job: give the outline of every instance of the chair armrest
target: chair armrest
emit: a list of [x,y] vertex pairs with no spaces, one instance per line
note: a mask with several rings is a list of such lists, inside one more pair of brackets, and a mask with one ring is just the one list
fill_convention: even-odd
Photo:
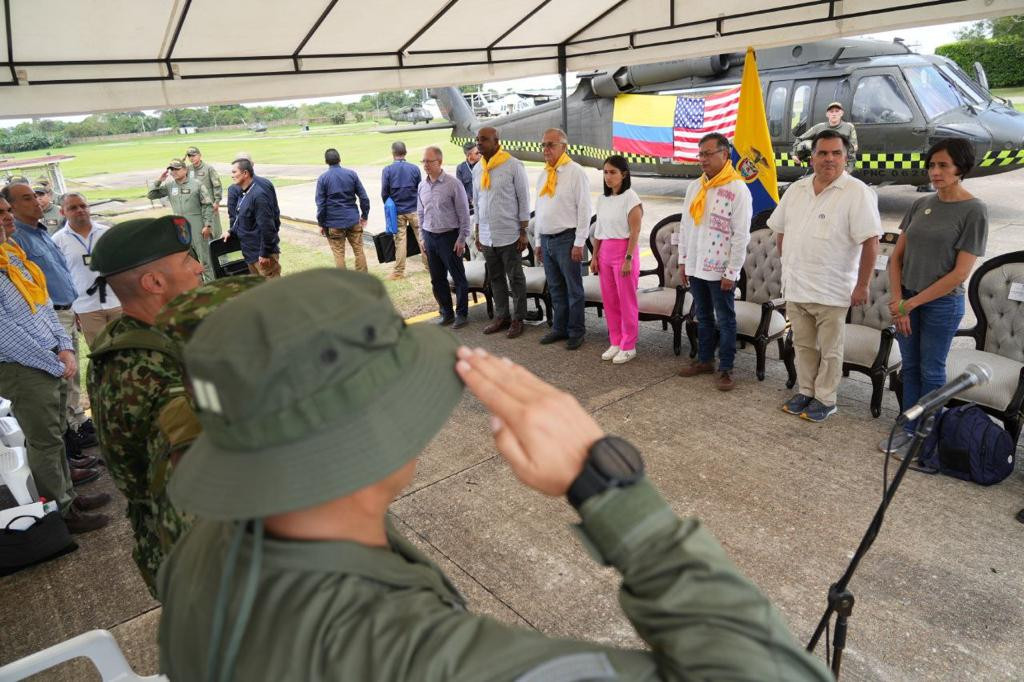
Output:
[[878,351],[872,365],[872,369],[888,368],[888,360],[891,350],[892,345],[895,339],[896,331],[895,325],[891,325],[881,330],[881,334]]
[[644,270],[639,270],[639,277],[643,277],[645,276],[659,274],[659,268],[655,267],[650,269]]
[[771,305],[775,309],[777,309],[781,311],[785,309],[786,305],[786,299],[781,297],[779,298],[773,299],[765,304],[763,305]]
[[687,291],[687,288],[680,284],[675,287],[676,291],[676,297],[672,313],[672,318],[678,318],[683,317],[683,313],[682,309],[685,304],[685,295]]

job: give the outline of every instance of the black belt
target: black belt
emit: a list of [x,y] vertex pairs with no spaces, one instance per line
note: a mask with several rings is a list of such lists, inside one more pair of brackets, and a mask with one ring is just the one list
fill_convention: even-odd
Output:
[[72,305],[60,305],[54,304],[53,306],[54,310],[61,311],[70,310],[72,307]]

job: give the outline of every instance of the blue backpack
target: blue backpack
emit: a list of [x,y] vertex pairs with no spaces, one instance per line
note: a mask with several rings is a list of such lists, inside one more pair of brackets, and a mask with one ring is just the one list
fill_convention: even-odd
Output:
[[931,433],[922,447],[918,469],[927,473],[940,473],[987,486],[1000,482],[1013,472],[1016,447],[1010,434],[1003,428],[995,423],[981,408],[973,403],[946,410],[938,417]]

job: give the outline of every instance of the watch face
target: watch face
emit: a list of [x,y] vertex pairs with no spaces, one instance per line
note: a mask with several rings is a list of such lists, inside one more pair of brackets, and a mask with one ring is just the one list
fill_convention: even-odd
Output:
[[610,480],[617,481],[633,481],[643,473],[643,461],[638,450],[625,440],[614,436],[609,436],[597,442],[591,452],[591,460],[595,468]]

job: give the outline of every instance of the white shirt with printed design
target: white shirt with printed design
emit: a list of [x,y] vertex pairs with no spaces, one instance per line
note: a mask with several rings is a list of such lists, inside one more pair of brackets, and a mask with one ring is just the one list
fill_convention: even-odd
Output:
[[750,236],[750,225],[752,217],[752,196],[743,180],[735,180],[719,187],[709,189],[705,201],[705,209],[700,223],[695,225],[690,212],[690,206],[702,184],[697,179],[688,186],[682,210],[679,247],[679,262],[685,264],[685,272],[687,276],[709,281],[719,281],[724,277],[733,281],[738,280],[746,255],[746,249]]

